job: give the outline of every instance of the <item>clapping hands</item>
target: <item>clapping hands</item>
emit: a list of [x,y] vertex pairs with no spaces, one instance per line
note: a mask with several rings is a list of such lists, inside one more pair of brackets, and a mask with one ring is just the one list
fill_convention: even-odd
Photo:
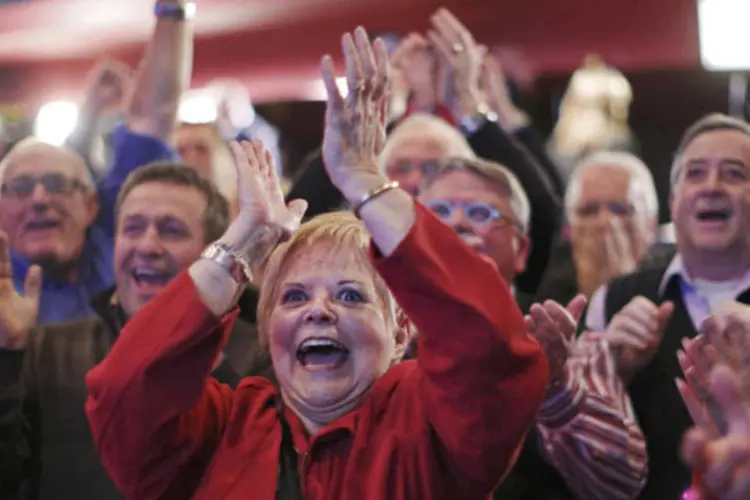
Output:
[[532,336],[541,344],[545,351],[548,360],[550,372],[550,380],[555,381],[563,377],[566,363],[570,355],[575,338],[578,322],[586,304],[586,296],[580,295],[575,298],[565,307],[552,300],[546,301],[542,304],[533,304],[530,309],[530,313],[525,318],[526,327]]

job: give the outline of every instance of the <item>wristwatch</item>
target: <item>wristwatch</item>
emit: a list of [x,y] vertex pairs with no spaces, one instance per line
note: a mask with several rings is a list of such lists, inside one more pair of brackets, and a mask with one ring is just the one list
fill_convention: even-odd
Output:
[[191,19],[195,16],[196,8],[196,4],[192,2],[181,3],[172,1],[157,1],[155,4],[155,13],[156,17],[160,18],[175,19],[173,20],[183,21]]
[[219,242],[214,242],[205,249],[201,255],[202,259],[210,260],[218,264],[226,270],[238,284],[243,285],[250,283],[253,279],[253,274],[250,266],[247,260],[235,250],[226,244]]
[[471,115],[463,119],[459,122],[459,126],[466,136],[472,135],[478,131],[486,122],[497,122],[498,118],[497,113],[490,109],[488,105],[484,103],[480,103],[477,107],[476,111]]

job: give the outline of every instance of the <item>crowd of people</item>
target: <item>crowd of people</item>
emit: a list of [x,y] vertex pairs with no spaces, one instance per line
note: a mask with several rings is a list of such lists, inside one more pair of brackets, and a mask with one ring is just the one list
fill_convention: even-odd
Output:
[[[341,95],[331,55],[322,57],[320,70],[327,94],[323,142],[286,189],[273,151],[251,131],[217,126],[178,123],[178,106],[191,81],[192,41],[189,1],[156,0],[156,28],[136,73],[108,60],[94,71],[79,127],[63,148],[30,137],[15,145],[0,162],[0,499],[291,499],[738,500],[750,499],[750,124],[719,113],[698,119],[676,147],[668,201],[677,242],[662,241],[658,229],[659,202],[650,169],[633,152],[600,146],[565,158],[574,163],[561,167],[524,112],[512,100],[501,68],[456,16],[441,8],[431,18],[428,33],[405,36],[395,53],[359,27],[341,41],[348,91]],[[102,173],[92,166],[91,147],[97,118],[114,101],[124,101],[122,120],[112,135],[108,166]]]

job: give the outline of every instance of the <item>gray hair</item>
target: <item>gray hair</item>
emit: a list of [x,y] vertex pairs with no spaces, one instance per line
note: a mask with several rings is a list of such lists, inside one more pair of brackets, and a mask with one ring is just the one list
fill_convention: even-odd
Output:
[[472,159],[477,157],[464,136],[454,127],[443,120],[432,115],[421,113],[417,113],[409,116],[396,126],[389,136],[379,157],[379,164],[381,171],[384,171],[394,151],[407,141],[414,139],[433,139],[445,145],[448,150],[447,156],[451,156]]
[[444,161],[438,173],[426,179],[424,189],[428,187],[437,179],[450,171],[463,170],[475,174],[492,185],[500,195],[509,197],[512,211],[520,227],[521,232],[526,236],[530,228],[531,207],[526,193],[516,176],[511,171],[501,164],[477,158],[469,159],[458,157],[453,157]]
[[589,170],[600,168],[619,168],[629,173],[631,182],[629,190],[631,198],[635,192],[640,195],[647,216],[657,218],[659,210],[658,196],[652,174],[648,167],[637,157],[627,152],[611,151],[603,151],[590,154],[577,165],[573,171],[565,193],[565,204],[566,216],[570,221],[581,195],[581,184],[583,173]]
[[675,154],[670,173],[670,186],[674,186],[677,182],[681,173],[683,167],[684,153],[688,146],[699,136],[709,132],[726,130],[739,132],[750,137],[750,125],[745,121],[726,115],[719,113],[714,113],[703,117],[692,124],[684,134]]
[[17,143],[6,155],[0,162],[0,182],[2,184],[5,172],[11,163],[18,161],[18,158],[31,153],[43,153],[47,152],[65,156],[70,162],[78,164],[84,173],[82,181],[88,188],[93,190],[95,187],[95,181],[91,172],[87,166],[85,161],[80,155],[69,149],[63,147],[51,145],[40,140],[34,137],[27,137]]

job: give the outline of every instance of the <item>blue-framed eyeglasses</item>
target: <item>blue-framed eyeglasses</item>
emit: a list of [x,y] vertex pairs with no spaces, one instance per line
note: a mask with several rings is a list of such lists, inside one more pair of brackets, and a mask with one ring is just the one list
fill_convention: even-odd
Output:
[[485,202],[477,202],[455,203],[444,200],[436,200],[425,203],[426,205],[438,218],[444,221],[450,220],[456,210],[461,210],[467,222],[478,229],[497,221],[503,221],[511,224],[520,230],[520,225],[516,219],[507,215],[489,203]]

